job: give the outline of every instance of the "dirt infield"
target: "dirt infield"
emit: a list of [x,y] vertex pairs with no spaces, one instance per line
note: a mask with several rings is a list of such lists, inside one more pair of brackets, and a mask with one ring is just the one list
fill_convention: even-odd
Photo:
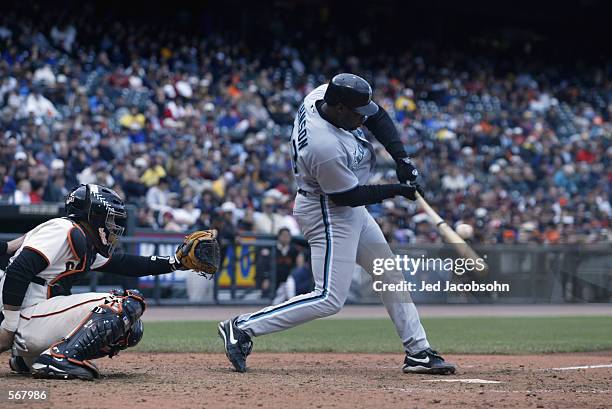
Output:
[[[250,370],[245,374],[234,373],[223,354],[164,354],[124,353],[112,360],[104,359],[97,361],[104,375],[103,379],[93,382],[71,381],[42,381],[10,374],[7,367],[0,368],[0,390],[48,388],[51,399],[45,403],[28,404],[0,401],[1,408],[45,407],[78,409],[117,406],[136,408],[259,408],[370,408],[457,407],[608,408],[612,408],[612,352],[526,356],[455,355],[447,357],[461,367],[458,375],[443,377],[402,374],[399,369],[402,357],[394,354],[351,354],[309,353],[275,354],[255,352],[249,360]],[[587,365],[604,367],[581,369],[552,369]],[[459,383],[454,380],[462,380],[473,383]]]

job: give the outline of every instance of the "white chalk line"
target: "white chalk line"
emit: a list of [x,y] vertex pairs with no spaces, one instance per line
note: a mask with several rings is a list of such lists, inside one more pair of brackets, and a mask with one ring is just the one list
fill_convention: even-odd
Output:
[[458,383],[479,384],[499,384],[503,382],[498,381],[481,379],[475,378],[468,379],[464,378],[456,378],[454,379],[439,379],[423,380],[423,382],[450,382],[448,383],[454,382]]
[[[514,390],[494,389],[480,389],[478,390],[464,390],[463,393],[470,394],[483,392],[487,394],[530,394],[534,393],[547,394],[557,394],[563,391],[563,389],[518,389]],[[440,392],[440,389],[416,388],[408,388],[386,387],[385,390],[392,391],[399,391],[412,394],[423,393],[428,393],[435,394]],[[574,390],[573,393],[583,395],[606,394],[612,393],[612,390],[608,389],[582,389],[578,390]]]
[[574,370],[587,369],[610,368],[612,368],[612,364],[604,364],[600,365],[590,365],[578,366],[564,367],[552,368],[549,370],[562,371]]
[[[565,371],[574,370],[591,369],[612,368],[612,364],[600,364],[596,365],[587,365],[575,366],[563,367],[547,368],[535,369],[535,371]],[[377,367],[372,367],[372,369],[397,369],[397,366],[375,366]],[[459,381],[453,380],[429,380],[435,382],[457,382]],[[471,365],[461,365],[461,369],[473,368],[477,366]],[[519,368],[511,368],[511,370],[519,371]],[[477,382],[465,382],[468,383],[479,383]],[[487,383],[486,381],[481,383]]]

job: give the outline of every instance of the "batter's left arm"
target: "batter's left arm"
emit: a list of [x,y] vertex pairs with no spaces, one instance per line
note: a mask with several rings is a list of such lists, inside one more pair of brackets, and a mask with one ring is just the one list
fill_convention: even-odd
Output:
[[415,182],[419,175],[418,171],[409,158],[400,139],[399,134],[393,122],[388,114],[380,105],[377,113],[367,119],[364,124],[381,143],[393,158],[396,163],[396,169],[397,177],[400,183]]

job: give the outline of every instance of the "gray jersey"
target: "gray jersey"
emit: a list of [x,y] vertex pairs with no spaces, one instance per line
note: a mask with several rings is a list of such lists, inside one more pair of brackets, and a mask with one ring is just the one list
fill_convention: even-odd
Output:
[[298,188],[304,191],[317,194],[329,194],[347,191],[359,185],[366,184],[375,165],[375,155],[373,147],[365,138],[361,128],[351,132],[336,127],[321,117],[315,106],[316,101],[323,99],[327,84],[318,87],[307,95],[299,109],[295,120],[291,140],[292,158],[294,174]]

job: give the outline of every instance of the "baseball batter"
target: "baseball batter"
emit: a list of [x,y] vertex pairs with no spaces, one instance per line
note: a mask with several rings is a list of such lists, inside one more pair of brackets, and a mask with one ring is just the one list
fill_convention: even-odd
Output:
[[[192,267],[184,245],[194,244],[187,241],[178,248],[177,257],[147,257],[113,253],[124,230],[127,216],[123,200],[112,190],[101,185],[80,185],[66,199],[67,217],[52,219],[39,225],[25,235],[5,272],[0,271],[0,280],[2,312],[0,316],[0,352],[12,349],[12,356],[9,361],[12,371],[22,374],[32,374],[39,378],[81,379],[90,380],[99,377],[99,371],[90,360],[107,356],[112,357],[122,350],[137,344],[143,336],[143,324],[140,318],[146,308],[144,298],[137,290],[113,291],[109,293],[88,293],[71,295],[71,286],[79,274],[92,270],[109,272],[132,277],[163,274],[176,270]],[[1,251],[14,251],[15,242],[10,242],[6,249],[2,246]]]
[[[268,307],[254,313],[242,315],[219,323],[218,332],[224,341],[226,354],[237,371],[246,372],[246,359],[252,348],[251,338],[290,328],[314,319],[335,314],[342,308],[348,294],[355,262],[372,274],[374,259],[394,257],[378,225],[364,207],[400,195],[415,201],[415,192],[422,192],[416,181],[419,173],[408,158],[392,120],[384,110],[371,100],[372,92],[370,85],[360,77],[347,73],[334,76],[329,84],[321,85],[306,96],[297,113],[290,142],[293,155],[293,170],[298,189],[293,212],[310,246],[315,287],[313,292],[295,297],[281,304]],[[409,373],[451,374],[455,372],[455,366],[447,362],[435,351],[431,349],[414,304],[405,293],[382,293],[382,299],[407,352],[402,371]],[[375,153],[371,144],[364,136],[361,125],[366,126],[393,157],[397,165],[398,184],[366,185],[375,164]],[[397,282],[403,278],[401,272],[386,272],[383,279],[390,282]]]

